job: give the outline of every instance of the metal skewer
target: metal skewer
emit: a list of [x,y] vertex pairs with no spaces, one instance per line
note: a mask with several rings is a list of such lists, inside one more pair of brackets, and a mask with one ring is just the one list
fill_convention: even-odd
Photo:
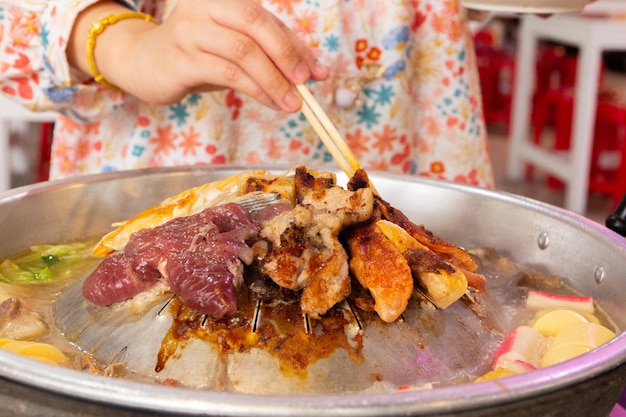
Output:
[[257,333],[256,332],[258,328],[258,324],[260,319],[260,315],[262,303],[262,299],[259,299],[256,304],[253,316],[253,319],[251,327],[253,333]]

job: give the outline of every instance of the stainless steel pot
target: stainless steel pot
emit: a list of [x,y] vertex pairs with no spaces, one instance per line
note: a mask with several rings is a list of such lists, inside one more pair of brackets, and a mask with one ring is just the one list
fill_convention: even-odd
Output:
[[[310,395],[270,396],[211,392],[159,386],[95,376],[43,364],[0,350],[0,415],[111,416],[198,415],[331,416],[413,415],[418,416],[607,416],[626,385],[626,295],[626,241],[620,236],[581,216],[528,199],[457,184],[371,172],[370,176],[383,197],[418,223],[422,223],[435,233],[465,247],[494,247],[518,262],[539,267],[569,279],[579,292],[593,296],[623,332],[618,337],[598,349],[566,363],[495,381],[452,386],[430,390],[377,394]],[[109,232],[111,222],[127,218],[179,191],[215,179],[232,175],[250,167],[191,167],[187,168],[148,170],[99,175],[23,187],[0,194],[0,258],[11,256],[35,243],[84,240]]]

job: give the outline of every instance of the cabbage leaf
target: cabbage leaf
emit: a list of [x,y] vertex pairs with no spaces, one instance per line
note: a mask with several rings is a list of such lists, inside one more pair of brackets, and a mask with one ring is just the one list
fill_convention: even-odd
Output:
[[78,242],[69,244],[49,245],[39,245],[31,246],[29,252],[3,261],[0,265],[0,282],[11,283],[30,283],[39,282],[44,283],[59,280],[71,276],[77,272],[94,267],[100,260],[92,256],[93,243]]

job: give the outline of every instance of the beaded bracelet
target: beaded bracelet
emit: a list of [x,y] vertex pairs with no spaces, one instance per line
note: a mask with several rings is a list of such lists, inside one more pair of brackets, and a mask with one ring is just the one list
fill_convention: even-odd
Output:
[[97,37],[104,32],[107,27],[125,19],[141,19],[158,24],[160,23],[156,19],[149,15],[141,12],[129,11],[107,16],[93,23],[87,35],[86,46],[86,50],[87,64],[90,72],[93,76],[95,81],[107,88],[114,91],[122,91],[120,88],[108,82],[99,71],[95,61],[94,53]]

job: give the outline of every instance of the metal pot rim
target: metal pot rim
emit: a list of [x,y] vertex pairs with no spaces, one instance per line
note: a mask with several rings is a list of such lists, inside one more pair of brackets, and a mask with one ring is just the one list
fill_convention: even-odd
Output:
[[487,406],[491,404],[512,402],[567,388],[611,370],[626,362],[626,334],[622,333],[609,343],[576,359],[526,374],[491,381],[422,390],[377,394],[306,395],[258,395],[214,392],[147,384],[88,374],[71,369],[55,367],[0,350],[0,376],[41,389],[85,400],[119,405],[146,410],[174,412],[191,415],[204,414],[208,410],[219,409],[221,415],[297,416],[316,416],[324,413],[360,416],[373,416],[396,415],[400,413],[451,412],[466,410],[470,399],[473,407]]
[[[622,333],[610,342],[576,359],[526,374],[509,377],[493,381],[436,388],[431,390],[418,390],[379,394],[305,395],[259,395],[202,391],[197,389],[173,388],[93,375],[70,369],[55,367],[0,350],[0,377],[45,390],[81,399],[155,411],[168,411],[192,415],[206,414],[207,410],[218,409],[222,415],[312,416],[324,413],[361,416],[376,415],[395,415],[403,413],[452,412],[467,409],[469,398],[473,407],[530,398],[541,393],[563,389],[614,369],[626,363],[626,333]],[[483,189],[467,185],[430,179],[375,172],[370,172],[370,176],[425,184],[452,189],[511,204],[524,206],[578,227],[586,233],[592,233],[626,257],[626,244],[621,236],[584,217],[544,203],[502,192]],[[156,168],[85,176],[78,179],[65,179],[18,188],[0,194],[0,203],[16,200],[27,194],[48,192],[61,188],[161,173],[180,174],[220,170],[225,167]],[[240,167],[226,166],[229,170],[266,169],[281,172],[287,170],[274,167]]]

